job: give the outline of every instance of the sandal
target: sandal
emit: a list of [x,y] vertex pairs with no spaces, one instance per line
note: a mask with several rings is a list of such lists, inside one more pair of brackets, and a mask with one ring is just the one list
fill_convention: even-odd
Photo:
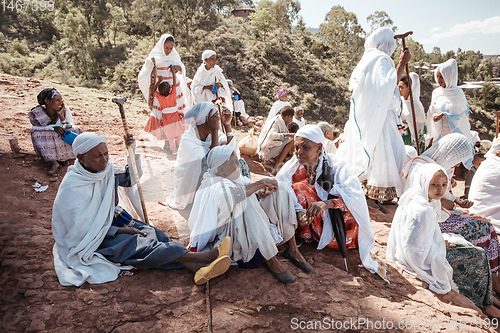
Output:
[[200,285],[204,284],[210,280],[225,273],[229,268],[231,264],[231,260],[229,256],[225,255],[214,260],[211,264],[205,267],[200,268],[195,274],[194,281],[196,285]]
[[294,278],[291,272],[287,270],[286,270],[282,273],[277,273],[271,270],[267,263],[264,262],[263,265],[279,282],[284,283],[289,283],[294,282]]
[[303,271],[307,273],[309,273],[313,271],[313,267],[306,261],[304,262],[300,262],[289,254],[288,249],[288,248],[283,252],[282,256],[287,259],[291,261],[294,265]]

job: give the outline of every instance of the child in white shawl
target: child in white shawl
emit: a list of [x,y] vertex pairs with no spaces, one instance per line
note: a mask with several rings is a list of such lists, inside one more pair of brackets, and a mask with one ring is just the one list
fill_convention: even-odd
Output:
[[209,153],[207,159],[208,169],[196,194],[189,220],[189,226],[191,230],[190,247],[200,251],[208,250],[212,248],[227,236],[231,236],[232,242],[231,258],[243,267],[252,268],[265,261],[273,274],[280,282],[286,283],[294,280],[292,274],[281,265],[276,259],[277,249],[276,244],[288,244],[287,254],[292,262],[306,272],[312,271],[312,267],[307,263],[298,250],[295,241],[294,235],[297,224],[294,196],[287,187],[270,178],[265,178],[253,183],[248,178],[240,176],[240,167],[236,154],[229,146],[219,146],[212,149]]
[[442,217],[440,200],[447,191],[448,183],[446,172],[442,167],[436,164],[427,164],[420,167],[417,171],[410,188],[403,194],[398,203],[399,204],[393,219],[387,246],[387,259],[391,260],[413,275],[429,284],[429,289],[439,294],[444,294],[453,289],[458,290],[470,299],[487,314],[497,317],[500,312],[493,304],[493,300],[491,274],[486,254],[483,249],[473,246],[460,236],[455,234],[442,234],[438,222]]
[[440,86],[433,91],[432,96],[431,104],[429,108],[427,120],[427,129],[434,142],[439,140],[450,133],[462,133],[472,144],[472,138],[470,130],[469,115],[469,107],[463,91],[457,87],[458,77],[458,67],[455,59],[451,59],[439,65],[435,72],[435,80]]
[[421,154],[425,147],[424,131],[426,123],[424,108],[420,100],[420,79],[417,73],[411,72],[408,77],[404,76],[399,80],[398,86],[401,96],[402,103],[401,120],[406,124],[410,131],[411,139],[407,142],[404,136],[405,144],[411,145],[416,148],[416,139],[410,98],[409,79],[411,82],[411,88],[413,99],[413,103],[415,114],[416,124]]
[[191,88],[195,99],[195,103],[202,101],[213,102],[219,98],[224,98],[226,105],[230,111],[233,111],[233,106],[231,94],[231,91],[223,74],[223,70],[216,64],[216,52],[212,50],[205,50],[202,54],[202,60],[203,62],[199,67],[192,81]]

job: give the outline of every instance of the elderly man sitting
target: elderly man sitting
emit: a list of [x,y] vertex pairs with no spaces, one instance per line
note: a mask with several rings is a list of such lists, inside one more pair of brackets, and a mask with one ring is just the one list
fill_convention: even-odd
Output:
[[276,258],[278,251],[276,244],[283,244],[289,246],[283,254],[302,270],[309,272],[313,269],[301,255],[296,245],[294,235],[297,224],[295,208],[298,204],[291,189],[273,179],[265,178],[253,183],[247,178],[240,175],[240,165],[234,151],[228,146],[219,146],[213,148],[209,153],[207,159],[208,171],[204,176],[199,189],[196,194],[189,220],[189,226],[191,230],[191,239],[190,246],[197,251],[209,250],[227,236],[231,236],[232,242],[231,259],[243,267],[252,268],[264,262],[275,278],[284,283],[295,281],[293,275],[281,265]]
[[[216,276],[224,273],[230,265],[230,259],[227,255],[230,249],[230,239],[224,240],[220,247],[204,253],[193,253],[184,248],[181,243],[172,241],[161,231],[149,225],[134,219],[118,205],[117,186],[129,187],[133,185],[133,179],[128,171],[115,166],[109,159],[105,137],[88,131],[78,136],[73,143],[73,151],[77,158],[75,164],[69,168],[60,186],[53,206],[52,229],[55,242],[53,250],[55,269],[60,283],[65,286],[79,286],[86,282],[96,284],[116,280],[121,270],[129,270],[135,267],[141,269],[151,268],[172,269],[185,267],[195,273],[195,283],[201,284]],[[134,139],[130,136],[126,138],[127,147],[134,144]]]

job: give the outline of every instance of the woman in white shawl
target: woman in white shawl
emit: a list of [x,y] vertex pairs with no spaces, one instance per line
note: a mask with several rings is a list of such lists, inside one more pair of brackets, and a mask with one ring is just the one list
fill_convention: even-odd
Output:
[[418,135],[420,152],[423,153],[425,150],[425,142],[424,133],[426,122],[424,108],[420,100],[420,79],[417,73],[411,72],[408,77],[404,75],[399,81],[398,86],[401,96],[402,104],[401,119],[408,128],[410,135],[403,135],[403,138],[406,145],[410,145],[416,147],[415,131],[413,123],[413,118],[410,97],[410,92],[408,82],[411,81],[411,88],[413,99],[413,104],[415,113],[416,125]]
[[[127,169],[118,168],[109,160],[105,137],[91,132],[86,132],[78,136],[73,143],[73,149],[77,159],[74,165],[70,166],[59,188],[54,202],[52,218],[52,230],[55,241],[53,249],[55,271],[61,284],[65,286],[79,286],[84,283],[97,284],[116,280],[121,270],[129,270],[135,267],[141,269],[153,268],[174,269],[185,267],[196,273],[194,283],[201,284],[216,276],[224,273],[230,266],[228,239],[222,246],[204,254],[191,253],[181,243],[173,241],[160,230],[133,218],[118,205],[117,186],[129,187],[133,185],[133,179]],[[126,145],[134,147],[134,139],[130,135],[126,140]],[[136,155],[136,159],[140,162],[140,156]]]
[[[186,71],[179,55],[175,48],[175,41],[173,36],[169,34],[163,34],[160,39],[148,56],[138,76],[139,88],[150,105],[151,109],[151,116],[145,127],[145,131],[151,133],[159,140],[165,140],[165,150],[167,147],[167,140],[170,145],[170,151],[175,152],[175,138],[180,136],[184,131],[184,125],[183,116],[191,102],[189,99],[190,93],[186,83]],[[175,87],[171,90],[176,93],[175,105],[163,108],[159,100],[154,95],[150,95],[151,83],[151,77],[155,64],[157,72],[153,82],[156,82],[156,77],[162,77],[162,82],[165,81],[172,87],[174,82],[173,77],[175,74]]]
[[470,130],[469,115],[469,107],[465,95],[461,89],[457,87],[458,77],[458,67],[455,59],[451,59],[439,65],[435,72],[435,80],[440,86],[433,91],[427,119],[427,129],[430,137],[436,142],[449,133],[462,133],[472,144],[472,138]]
[[[500,267],[500,246],[495,229],[488,219],[479,216],[467,213],[457,208],[457,206],[464,208],[470,208],[474,202],[462,199],[454,195],[448,190],[441,200],[442,209],[447,216],[439,223],[440,228],[443,233],[451,233],[461,235],[468,241],[474,245],[482,248],[486,251],[493,276],[493,289],[500,292],[500,279],[498,274]],[[436,164],[442,167],[446,170],[449,182],[450,188],[452,179],[454,166],[462,163],[469,169],[472,165],[472,160],[474,152],[474,148],[463,134],[453,133],[446,136],[437,142],[424,153],[420,156],[410,160],[405,164],[402,174],[406,180],[405,185],[405,191],[414,183],[413,179],[421,166],[428,164]]]
[[369,198],[379,201],[389,201],[402,194],[402,184],[400,174],[401,169],[406,161],[406,153],[403,141],[397,127],[400,107],[400,98],[397,85],[405,67],[411,56],[408,50],[403,50],[400,57],[399,65],[396,69],[391,54],[396,50],[396,43],[394,39],[394,32],[388,27],[376,29],[366,40],[364,55],[352,73],[349,83],[349,89],[353,91],[351,99],[351,105],[349,119],[345,127],[345,142],[339,147],[336,156],[346,162],[351,173],[359,178],[365,186],[366,193]]
[[497,138],[493,143],[489,152],[485,155],[486,159],[481,164],[473,178],[469,195],[469,199],[474,202],[473,206],[469,209],[471,213],[488,218],[494,226],[497,232],[500,232],[500,139]]
[[[221,116],[212,102],[198,102],[185,114],[186,123],[191,126],[182,136],[176,160],[174,166],[174,190],[171,196],[167,200],[168,205],[173,209],[182,210],[186,209],[193,201],[203,175],[206,170],[206,156],[213,147],[226,144],[232,147],[239,158],[239,153],[238,144],[234,137],[231,127],[231,113],[227,108]],[[244,160],[240,159],[242,166],[242,171],[246,176],[250,176],[249,170]],[[221,123],[225,130],[226,135],[220,131],[219,127]]]
[[[362,265],[371,272],[379,274],[385,280],[386,274],[385,266],[371,253],[375,243],[365,198],[359,180],[350,173],[344,162],[339,161],[334,155],[326,154],[323,148],[326,139],[321,129],[316,125],[304,125],[295,135],[295,156],[285,164],[276,176],[276,180],[283,182],[293,189],[301,206],[297,209],[299,220],[298,235],[306,242],[318,241],[318,250],[328,247],[338,250],[338,245],[334,235],[330,214],[324,213],[328,209],[341,209],[346,226],[346,248],[350,249],[358,247]],[[318,183],[319,179],[323,179],[323,172],[328,172],[327,178],[333,176],[334,182],[329,193]],[[334,199],[328,199],[328,195],[334,195]]]
[[498,317],[500,310],[493,306],[494,301],[492,290],[491,275],[485,250],[473,246],[458,235],[452,235],[442,234],[438,222],[440,217],[441,207],[440,200],[447,191],[448,183],[446,172],[442,167],[436,164],[426,164],[418,169],[412,180],[412,184],[399,200],[397,209],[392,222],[387,248],[387,259],[391,260],[413,275],[429,284],[429,289],[439,294],[445,294],[458,286],[458,291],[470,299],[487,314]]
[[223,70],[216,64],[216,52],[212,50],[205,50],[202,54],[202,63],[199,67],[192,81],[191,88],[195,99],[195,103],[202,101],[213,102],[222,97],[228,109],[232,112],[233,110],[231,91],[223,74]]
[[312,269],[299,252],[294,237],[297,222],[294,204],[294,194],[283,184],[279,184],[275,179],[265,178],[253,183],[248,178],[240,176],[240,166],[237,156],[229,146],[219,146],[213,148],[209,153],[207,159],[208,170],[205,174],[199,189],[196,194],[189,220],[189,226],[191,230],[190,247],[198,251],[204,251],[212,248],[227,236],[231,236],[232,242],[231,258],[242,267],[249,268],[256,267],[264,262],[275,278],[284,283],[293,282],[293,275],[281,265],[275,257],[278,251],[276,245],[281,244],[288,245],[285,255],[300,268],[309,273]]

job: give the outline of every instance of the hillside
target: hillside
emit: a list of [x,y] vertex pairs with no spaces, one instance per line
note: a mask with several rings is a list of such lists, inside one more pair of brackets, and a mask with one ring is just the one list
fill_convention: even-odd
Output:
[[[124,276],[113,282],[97,285],[86,284],[79,288],[60,286],[55,274],[52,261],[51,208],[59,185],[65,172],[66,166],[54,177],[46,176],[44,163],[34,154],[30,138],[27,113],[34,104],[35,96],[42,88],[53,86],[58,89],[73,112],[75,124],[107,136],[111,159],[118,165],[125,164],[125,152],[118,109],[110,100],[114,95],[106,91],[63,85],[59,83],[0,74],[0,100],[3,106],[0,115],[0,179],[4,187],[1,195],[0,280],[2,331],[87,332],[207,332],[207,322],[204,287],[195,286],[191,275],[184,270],[172,271],[149,270],[136,272],[133,276]],[[390,212],[386,215],[370,208],[371,222],[376,240],[374,253],[388,265],[390,285],[361,267],[358,250],[348,251],[349,273],[345,272],[340,254],[329,249],[318,251],[308,244],[302,245],[300,250],[315,269],[311,274],[305,274],[280,257],[297,279],[290,285],[281,285],[263,268],[248,270],[231,267],[227,273],[210,283],[214,332],[289,332],[298,327],[313,327],[315,321],[336,321],[337,325],[348,325],[346,331],[355,332],[386,331],[390,321],[396,331],[424,332],[432,330],[458,333],[461,320],[466,332],[488,332],[478,327],[481,312],[467,298],[452,291],[446,295],[436,295],[427,289],[427,285],[385,260],[385,249],[395,206],[387,206]],[[173,163],[161,151],[162,144],[141,131],[149,115],[142,100],[133,98],[124,105],[131,129],[138,140],[138,152],[142,154],[144,174],[141,180],[144,187],[150,221],[174,239],[188,244],[187,222],[183,216],[157,203],[172,191]],[[15,155],[10,152],[8,140],[12,135],[18,138],[22,153]],[[259,164],[248,159],[255,180],[260,177]],[[48,187],[47,192],[35,193],[32,186],[37,182]],[[372,322],[371,326],[349,326],[350,321],[357,323],[358,319]],[[456,191],[464,191],[461,182]],[[238,139],[245,133],[236,132]]]

